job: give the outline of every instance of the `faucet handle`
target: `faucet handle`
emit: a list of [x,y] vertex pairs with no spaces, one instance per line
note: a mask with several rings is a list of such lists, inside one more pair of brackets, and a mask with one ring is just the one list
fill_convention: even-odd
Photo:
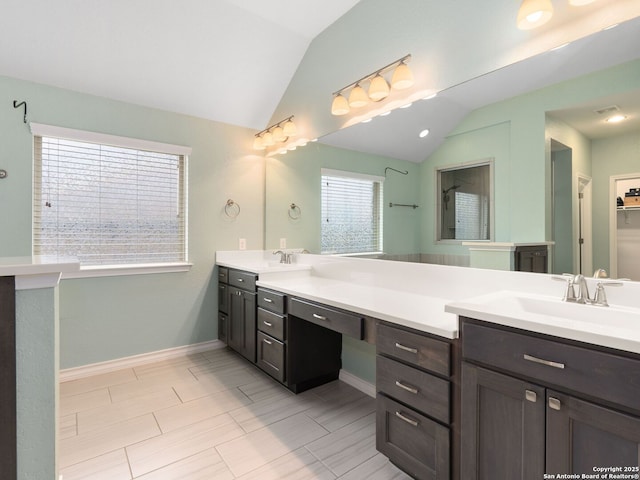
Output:
[[596,290],[592,304],[599,306],[609,306],[607,300],[604,285],[613,286],[623,286],[623,282],[617,282],[613,281],[605,282],[597,282]]
[[575,302],[576,298],[574,286],[575,284],[575,276],[570,273],[563,273],[562,276],[554,276],[550,277],[554,280],[562,281],[566,281],[566,289],[563,296],[562,301],[569,302]]

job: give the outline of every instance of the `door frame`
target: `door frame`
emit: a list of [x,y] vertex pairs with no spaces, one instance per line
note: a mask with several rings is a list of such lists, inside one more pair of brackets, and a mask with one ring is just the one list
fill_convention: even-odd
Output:
[[[617,231],[617,203],[614,201],[610,201],[608,210],[609,218],[609,278],[618,278]],[[610,176],[609,187],[609,199],[615,199],[617,195],[617,182],[623,180],[640,179],[640,172],[633,173],[614,175]]]

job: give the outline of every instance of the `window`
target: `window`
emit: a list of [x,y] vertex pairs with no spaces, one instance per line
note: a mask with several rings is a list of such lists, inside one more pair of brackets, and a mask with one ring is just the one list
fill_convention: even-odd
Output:
[[384,178],[342,171],[322,169],[321,183],[322,187],[322,207],[321,250],[322,254],[340,254],[373,253],[382,251],[382,223],[383,179]]
[[465,165],[440,169],[436,170],[437,174],[438,194],[438,240],[490,240],[492,236],[492,196],[493,187],[492,177],[493,161],[489,160]]
[[186,156],[191,152],[188,148],[36,124],[32,124],[34,144],[33,251],[37,255],[73,256],[78,258],[82,267],[95,268],[109,266],[154,266],[187,262],[186,175]]

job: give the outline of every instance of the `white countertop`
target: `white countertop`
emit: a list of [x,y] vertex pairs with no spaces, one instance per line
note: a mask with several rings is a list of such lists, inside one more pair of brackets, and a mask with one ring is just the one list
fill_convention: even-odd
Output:
[[11,276],[16,277],[16,290],[22,290],[40,288],[52,287],[58,284],[61,274],[64,273],[78,271],[80,267],[78,260],[74,258],[66,257],[34,256],[24,256],[20,257],[0,257],[0,276]]
[[298,275],[263,275],[258,281],[256,285],[364,315],[402,325],[450,339],[457,338],[458,334],[457,315],[445,312],[444,306],[450,300],[380,287],[356,284],[349,282],[313,276],[309,271]]
[[557,297],[510,291],[499,291],[492,293],[447,304],[445,310],[451,313],[497,324],[598,345],[640,354],[640,309],[614,305],[608,307],[564,302]]
[[[450,339],[458,337],[458,315],[512,327],[612,348],[640,354],[640,282],[624,282],[622,287],[606,289],[611,307],[572,304],[561,301],[564,285],[551,279],[552,275],[423,264],[314,255],[296,255],[294,266],[279,267],[263,259],[271,257],[271,252],[254,252],[243,256],[235,252],[220,252],[220,264],[233,268],[249,270],[259,274],[259,286],[394,323]],[[587,279],[590,291],[594,291],[596,279]],[[260,265],[260,269],[251,270],[251,265]]]

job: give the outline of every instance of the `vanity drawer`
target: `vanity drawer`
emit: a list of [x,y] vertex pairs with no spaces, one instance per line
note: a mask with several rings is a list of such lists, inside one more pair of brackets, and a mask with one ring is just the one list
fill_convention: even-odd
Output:
[[258,288],[258,306],[275,313],[284,314],[285,312],[285,300],[286,296],[284,294],[260,288]]
[[228,271],[229,271],[227,267],[218,267],[218,282],[221,283],[228,283]]
[[321,326],[358,339],[363,339],[363,323],[364,319],[354,314],[337,310],[321,305],[296,298],[292,298],[289,303],[289,314]]
[[427,336],[393,327],[380,322],[377,327],[377,349],[378,353],[390,356],[420,367],[448,377],[451,373],[450,344]]
[[640,413],[640,357],[636,359],[592,349],[587,346],[577,346],[550,339],[510,331],[488,325],[484,325],[462,321],[462,350],[464,359],[516,374],[550,386],[556,386],[588,395],[596,395],[600,399],[630,408]]
[[394,463],[414,478],[419,479],[437,480],[450,478],[450,430],[436,422],[405,406],[383,395],[378,395],[376,403],[377,407],[376,428],[376,448]]
[[258,307],[258,314],[257,329],[279,340],[284,341],[285,339],[285,322],[284,317],[281,316]]
[[255,291],[257,276],[257,274],[230,269],[228,273],[229,284],[245,290],[251,291]]
[[218,310],[224,313],[228,313],[229,303],[229,285],[222,283],[218,283]]
[[391,359],[378,355],[376,359],[376,385],[379,391],[404,403],[446,424],[450,424],[450,385],[448,381]]
[[261,332],[257,332],[257,363],[260,368],[282,383],[285,379],[285,345],[277,340]]

